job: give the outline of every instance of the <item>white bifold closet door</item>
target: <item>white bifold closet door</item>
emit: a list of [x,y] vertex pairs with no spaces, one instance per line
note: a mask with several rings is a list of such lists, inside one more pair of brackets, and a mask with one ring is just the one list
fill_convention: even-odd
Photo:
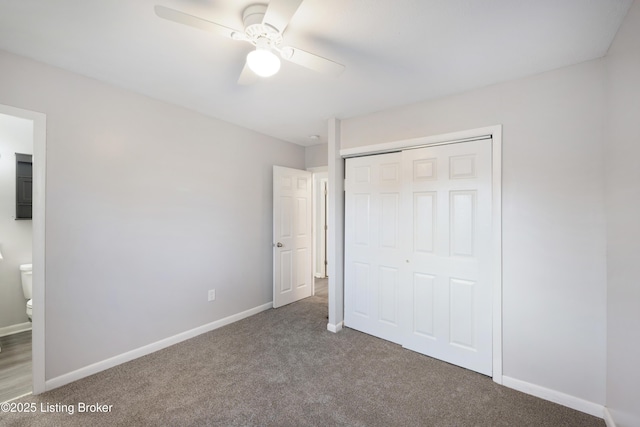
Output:
[[400,298],[401,271],[404,267],[404,251],[401,233],[402,189],[402,153],[397,153],[386,154],[347,159],[346,164],[345,235],[345,325],[381,338],[402,344],[403,340]]
[[345,325],[352,328],[392,341],[419,352],[487,375],[492,375],[491,236],[491,139],[406,150],[402,152],[346,159],[345,249]]

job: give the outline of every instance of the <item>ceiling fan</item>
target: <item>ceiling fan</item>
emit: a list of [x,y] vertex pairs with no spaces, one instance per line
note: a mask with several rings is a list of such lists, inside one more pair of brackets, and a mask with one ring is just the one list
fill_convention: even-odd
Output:
[[238,84],[247,85],[256,81],[258,77],[267,77],[277,73],[280,67],[279,55],[282,59],[318,72],[338,76],[346,66],[295,47],[284,45],[283,34],[290,20],[299,7],[303,0],[271,0],[269,4],[253,4],[244,9],[242,17],[245,30],[236,30],[214,22],[176,10],[159,5],[155,5],[155,13],[161,18],[207,31],[238,41],[248,42],[256,47],[247,56],[245,65],[238,80]]

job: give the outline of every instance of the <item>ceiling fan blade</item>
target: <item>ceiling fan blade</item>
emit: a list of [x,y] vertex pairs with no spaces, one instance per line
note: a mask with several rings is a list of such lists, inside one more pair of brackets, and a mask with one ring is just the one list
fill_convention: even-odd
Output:
[[276,29],[279,33],[283,33],[289,22],[299,7],[303,0],[271,0],[268,5],[266,12],[263,19],[263,24],[268,24]]
[[286,60],[307,68],[321,73],[330,75],[337,76],[343,72],[346,66],[325,58],[297,48],[289,47],[285,47],[281,49],[281,57]]
[[244,86],[253,84],[258,81],[259,77],[253,72],[245,62],[245,64],[237,82],[238,85],[242,85]]
[[154,8],[156,15],[164,19],[197,28],[206,31],[237,40],[240,36],[244,37],[244,32],[233,29],[195,16],[159,5],[156,5]]

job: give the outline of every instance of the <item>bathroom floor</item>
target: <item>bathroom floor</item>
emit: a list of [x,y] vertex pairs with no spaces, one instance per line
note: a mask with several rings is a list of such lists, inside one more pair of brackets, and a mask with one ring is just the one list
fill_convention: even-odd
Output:
[[0,402],[4,402],[11,399],[24,395],[32,391],[32,345],[31,343],[32,331],[26,331],[21,333],[0,337]]

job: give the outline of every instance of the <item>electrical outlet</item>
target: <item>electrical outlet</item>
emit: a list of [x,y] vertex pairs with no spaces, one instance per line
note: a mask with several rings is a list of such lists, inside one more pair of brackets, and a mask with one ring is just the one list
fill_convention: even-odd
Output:
[[215,289],[212,289],[208,291],[208,301],[214,301],[216,297],[215,293]]

